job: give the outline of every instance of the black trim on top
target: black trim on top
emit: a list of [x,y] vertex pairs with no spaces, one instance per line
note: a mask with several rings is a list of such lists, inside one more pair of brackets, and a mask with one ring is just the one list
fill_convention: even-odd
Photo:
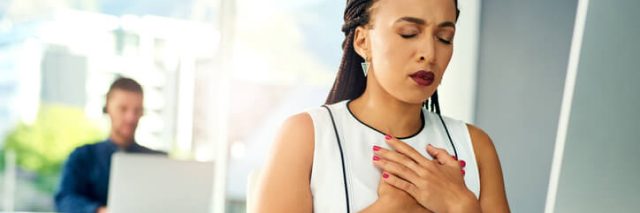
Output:
[[[352,100],[349,100],[346,104],[346,106],[347,110],[352,117],[360,123],[369,128],[383,135],[385,135],[387,134],[365,123],[356,117],[353,113],[349,107],[349,102],[350,104]],[[425,118],[423,110],[421,108],[420,118],[421,116],[421,126],[419,130],[415,133],[409,136],[405,137],[398,137],[396,138],[402,140],[409,139],[418,135],[418,134],[422,132],[425,127]]]
[[453,149],[456,159],[458,159],[459,156],[458,155],[457,150],[453,142],[448,129],[441,115],[439,113],[438,116],[439,117],[442,124],[444,128],[450,143]]
[[331,111],[329,107],[325,105],[322,106],[327,109],[329,113],[333,126],[334,131],[336,136],[337,142],[339,148],[342,166],[343,177],[346,202],[347,213],[350,213],[350,205],[348,187],[346,173],[344,157],[343,151],[337,128]]

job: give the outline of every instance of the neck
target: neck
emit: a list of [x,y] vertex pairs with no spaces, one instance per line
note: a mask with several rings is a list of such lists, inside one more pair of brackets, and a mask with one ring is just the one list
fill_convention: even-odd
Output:
[[376,88],[380,91],[373,91],[374,87],[366,89],[363,95],[351,102],[348,107],[358,119],[370,126],[386,134],[399,138],[411,136],[420,131],[423,125],[421,117],[422,104],[414,104],[403,102],[393,97],[381,88]]
[[133,143],[133,139],[132,138],[128,138],[122,137],[117,134],[113,132],[110,135],[110,137],[111,141],[121,149],[125,149]]

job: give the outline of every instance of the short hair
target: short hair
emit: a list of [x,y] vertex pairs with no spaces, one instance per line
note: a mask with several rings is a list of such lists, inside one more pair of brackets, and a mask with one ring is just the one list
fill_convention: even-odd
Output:
[[[111,85],[108,91],[106,96],[107,100],[109,99],[114,90],[123,90],[125,91],[137,93],[143,95],[143,90],[141,85],[136,81],[130,78],[124,77],[118,77]],[[107,114],[106,104],[103,108],[103,112]]]
[[141,85],[136,81],[130,78],[123,77],[119,77],[112,83],[107,94],[107,98],[114,90],[118,89],[123,90],[130,92],[133,92],[141,94],[143,94],[143,91]]

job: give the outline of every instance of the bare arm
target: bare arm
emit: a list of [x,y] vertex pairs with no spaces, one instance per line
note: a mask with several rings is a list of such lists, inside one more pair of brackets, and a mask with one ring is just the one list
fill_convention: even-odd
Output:
[[313,212],[312,197],[310,189],[310,177],[313,159],[314,141],[314,131],[311,117],[306,112],[292,116],[286,120],[277,136],[265,167],[258,184],[256,202],[253,210],[260,212]]
[[503,176],[499,159],[494,146],[489,136],[482,130],[472,125],[467,125],[469,130],[478,164],[480,180],[480,204],[483,212],[510,212],[504,186]]

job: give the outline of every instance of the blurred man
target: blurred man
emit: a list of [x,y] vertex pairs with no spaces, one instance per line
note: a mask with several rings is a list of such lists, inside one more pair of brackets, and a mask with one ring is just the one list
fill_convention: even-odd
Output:
[[59,188],[55,196],[55,201],[58,211],[78,213],[101,213],[106,212],[111,157],[114,152],[121,151],[135,153],[164,154],[144,147],[135,142],[134,137],[138,122],[143,113],[143,90],[137,82],[128,78],[119,78],[111,84],[107,94],[104,112],[108,114],[111,120],[111,130],[109,138],[104,141],[94,144],[82,146],[74,150],[70,155],[64,166]]

